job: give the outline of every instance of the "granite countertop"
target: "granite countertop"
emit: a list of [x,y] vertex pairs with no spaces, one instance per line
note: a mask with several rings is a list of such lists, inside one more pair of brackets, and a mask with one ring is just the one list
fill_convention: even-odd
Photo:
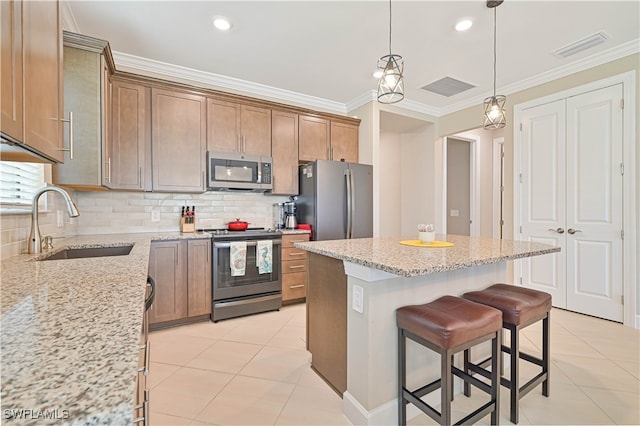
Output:
[[435,240],[452,242],[455,246],[444,248],[415,247],[400,245],[399,241],[416,239],[415,237],[397,238],[368,238],[345,240],[315,241],[294,243],[294,246],[315,253],[339,259],[404,277],[412,277],[494,263],[545,254],[559,252],[561,248],[541,243],[437,234]]
[[[149,254],[151,240],[210,238],[210,234],[151,233],[83,236],[54,240],[54,249],[40,255],[21,255],[2,261],[0,302],[1,314],[1,393],[3,422],[9,424],[12,410],[33,410],[26,419],[17,420],[21,424],[130,424],[132,420]],[[63,249],[121,245],[134,244],[130,255],[107,257],[41,261],[37,260]],[[56,416],[56,420],[43,420],[46,413]]]

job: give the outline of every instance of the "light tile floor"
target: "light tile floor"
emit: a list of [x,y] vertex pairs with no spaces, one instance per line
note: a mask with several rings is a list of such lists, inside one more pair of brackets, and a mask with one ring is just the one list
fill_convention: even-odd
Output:
[[[204,322],[151,333],[151,372],[148,378],[151,403],[151,425],[340,425],[351,424],[342,413],[342,401],[310,368],[310,355],[305,349],[305,304],[285,306],[278,312],[272,312],[212,323]],[[554,424],[640,424],[640,331],[607,321],[554,308],[552,312],[551,343],[552,360],[550,398],[543,397],[537,388],[521,400],[520,425]],[[454,419],[461,418],[464,410],[471,411],[481,404],[485,394],[475,391],[471,398],[457,397],[454,402]],[[522,348],[535,353],[540,350],[540,326],[536,324],[523,330]],[[507,390],[502,387],[500,424],[508,424],[509,406]],[[435,424],[429,417],[421,415],[410,420],[410,424]],[[536,373],[523,362],[522,376]],[[488,415],[479,423],[490,424]]]

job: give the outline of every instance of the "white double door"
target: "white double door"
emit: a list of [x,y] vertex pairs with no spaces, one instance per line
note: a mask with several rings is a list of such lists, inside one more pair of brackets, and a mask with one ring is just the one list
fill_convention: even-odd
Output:
[[562,247],[560,253],[530,258],[522,261],[520,271],[523,285],[551,293],[554,306],[619,322],[623,322],[623,248],[622,135],[622,83],[522,110],[520,144],[520,207],[521,239],[551,244]]

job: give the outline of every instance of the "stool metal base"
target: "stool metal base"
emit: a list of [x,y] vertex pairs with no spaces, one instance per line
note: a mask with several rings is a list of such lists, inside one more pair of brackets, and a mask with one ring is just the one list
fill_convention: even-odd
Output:
[[[501,385],[507,387],[510,391],[510,421],[516,425],[519,421],[519,400],[536,387],[542,383],[542,396],[549,397],[549,362],[550,358],[549,335],[549,311],[545,316],[522,326],[518,326],[511,324],[503,323],[503,328],[510,330],[510,346],[501,345],[501,351],[510,355],[510,380],[504,377],[500,378]],[[519,333],[521,329],[536,322],[542,319],[542,359],[519,350]],[[485,369],[491,361],[491,357],[475,364],[470,361],[470,349],[464,351],[464,371],[471,374],[479,374],[487,378],[491,377],[493,373]],[[541,367],[541,372],[536,375],[524,385],[519,386],[519,358]],[[470,387],[465,381],[464,386],[464,396],[470,396]]]
[[[501,369],[501,358],[500,354],[501,342],[501,330],[452,349],[444,349],[404,329],[398,329],[398,425],[406,425],[406,404],[411,403],[437,422],[442,425],[448,425],[452,424],[451,402],[453,398],[453,374],[459,377],[465,382],[465,387],[472,385],[491,395],[490,401],[456,423],[456,425],[475,423],[491,412],[491,425],[497,425],[499,418],[499,392],[500,386],[498,373]],[[411,391],[406,388],[406,337],[440,354],[441,358],[441,367],[440,378],[418,389]],[[488,360],[494,373],[489,373],[491,385],[484,383],[465,371],[453,366],[453,355],[458,352],[467,350],[471,347],[490,339],[492,343],[492,356]],[[439,412],[420,398],[441,388],[441,411]]]

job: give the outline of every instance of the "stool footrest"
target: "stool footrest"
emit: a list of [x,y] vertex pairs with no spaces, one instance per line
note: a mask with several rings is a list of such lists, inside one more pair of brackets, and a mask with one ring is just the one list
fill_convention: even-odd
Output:
[[[466,382],[473,385],[488,394],[491,394],[491,386],[477,379],[471,375],[466,373],[462,370],[456,367],[452,367],[452,373],[458,377],[462,378]],[[489,373],[486,377],[491,380],[491,375]],[[480,373],[481,374],[484,376],[484,374]]]
[[546,372],[541,372],[520,388],[519,393],[519,398],[521,398],[527,394],[537,386],[548,378]]
[[[540,358],[524,352],[520,351],[519,354],[519,358],[534,364],[541,366],[543,366],[543,360]],[[508,354],[512,354],[511,353],[510,347],[502,345],[502,351]],[[477,364],[482,366],[482,363]]]
[[413,391],[408,391],[407,389],[407,392],[409,392],[418,398],[420,398],[440,388],[441,386],[441,379],[438,379],[433,382]]
[[495,402],[491,401],[485,404],[467,416],[454,424],[457,425],[464,425],[473,424],[484,417],[488,414],[492,412],[494,409]]
[[413,404],[422,411],[434,420],[439,421],[441,417],[441,413],[437,411],[431,406],[415,396],[413,393],[403,388],[403,399]]

